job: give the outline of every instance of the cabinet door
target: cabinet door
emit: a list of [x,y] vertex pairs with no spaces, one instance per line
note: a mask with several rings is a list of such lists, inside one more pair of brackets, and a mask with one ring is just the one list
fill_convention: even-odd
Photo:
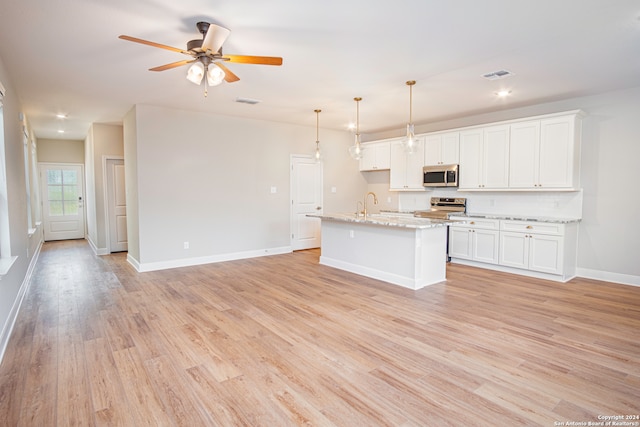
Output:
[[363,149],[359,167],[361,171],[365,171],[389,169],[390,157],[390,145],[387,141],[386,143],[371,143],[363,144]]
[[574,156],[574,116],[541,120],[541,127],[540,150],[540,174],[539,185],[543,188],[559,188],[572,187]]
[[459,164],[459,146],[460,136],[459,132],[453,132],[453,133],[442,134],[441,153],[441,160],[442,164]]
[[459,181],[459,187],[463,189],[476,189],[481,188],[481,174],[483,133],[481,129],[475,129],[473,130],[460,132],[460,158]]
[[360,171],[367,171],[375,169],[376,161],[376,152],[375,147],[371,146],[364,146],[362,150],[362,156],[359,161],[359,167]]
[[537,188],[539,181],[539,157],[540,135],[540,121],[531,121],[511,125],[509,147],[509,188]]
[[382,170],[390,168],[390,143],[384,143],[376,144],[375,149],[375,169]]
[[390,146],[390,190],[402,190],[406,189],[406,159],[407,155],[404,150],[400,141],[396,142],[392,142]]
[[472,234],[470,229],[466,227],[450,226],[449,229],[449,248],[448,253],[451,258],[472,259],[471,244],[471,238]]
[[495,264],[498,264],[499,233],[498,231],[478,229],[474,229],[471,233],[473,237],[472,246],[472,253],[473,259],[477,261]]
[[507,188],[509,183],[508,178],[509,146],[509,126],[492,126],[484,129],[483,165],[483,178],[482,186],[486,188]]
[[428,166],[441,164],[442,152],[442,134],[434,135],[427,136],[425,141],[424,160],[424,164]]
[[407,188],[422,191],[426,190],[423,184],[424,179],[423,175],[424,157],[424,139],[419,138],[416,142],[415,153],[406,156],[406,184]]
[[499,264],[501,265],[518,268],[527,269],[528,267],[529,249],[529,244],[527,235],[523,233],[505,232],[500,232],[499,257]]
[[422,170],[424,161],[424,140],[419,139],[416,145],[416,151],[412,154],[407,154],[404,149],[400,141],[391,143],[390,164],[390,190],[405,190],[424,191]]
[[531,270],[555,274],[562,274],[563,270],[563,242],[564,240],[562,236],[554,236],[533,234],[529,236],[529,269]]

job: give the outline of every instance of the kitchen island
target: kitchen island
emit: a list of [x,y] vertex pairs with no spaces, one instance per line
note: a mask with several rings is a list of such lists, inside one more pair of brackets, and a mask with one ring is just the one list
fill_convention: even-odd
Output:
[[339,213],[337,214],[309,215],[321,219],[321,249],[320,264],[329,266],[387,282],[415,290],[436,283],[446,280],[446,263],[447,225],[453,221],[435,220],[420,218],[376,214],[365,217]]

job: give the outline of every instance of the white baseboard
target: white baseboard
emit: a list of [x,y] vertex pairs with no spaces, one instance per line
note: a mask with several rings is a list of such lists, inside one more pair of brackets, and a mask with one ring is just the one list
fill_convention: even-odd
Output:
[[139,272],[147,272],[175,268],[192,266],[213,263],[266,256],[282,254],[293,252],[291,246],[284,246],[286,247],[270,248],[241,252],[232,253],[209,256],[189,258],[147,263],[141,263],[129,255],[127,257],[127,261]]
[[87,236],[86,239],[88,242],[95,255],[101,256],[102,255],[106,255],[110,254],[110,251],[106,248],[99,248],[97,247],[89,236]]
[[490,270],[504,272],[524,276],[548,280],[565,283],[576,276],[565,276],[552,274],[504,266],[497,264],[492,264],[469,260],[455,258],[451,258],[451,263],[464,265],[486,269]]
[[41,239],[32,257],[24,278],[21,285],[0,337],[0,365],[3,358],[20,309],[23,300],[29,288],[31,276],[34,269],[42,247],[43,242]]
[[640,286],[640,276],[631,275],[597,270],[582,268],[577,268],[577,274],[579,277],[616,283],[635,286]]

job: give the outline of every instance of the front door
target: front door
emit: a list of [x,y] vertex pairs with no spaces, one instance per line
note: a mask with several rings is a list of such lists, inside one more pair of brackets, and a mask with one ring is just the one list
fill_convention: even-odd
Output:
[[322,214],[322,163],[316,161],[312,156],[291,156],[291,245],[293,250],[300,250],[320,247],[320,219],[307,217],[307,214]]
[[39,167],[42,193],[44,236],[44,241],[74,239],[85,238],[84,190],[83,185],[83,166],[76,164],[51,164],[41,163]]
[[126,200],[125,189],[124,159],[106,159],[106,165],[107,187],[107,209],[108,213],[109,245],[110,252],[118,252],[127,251],[128,247],[127,234]]

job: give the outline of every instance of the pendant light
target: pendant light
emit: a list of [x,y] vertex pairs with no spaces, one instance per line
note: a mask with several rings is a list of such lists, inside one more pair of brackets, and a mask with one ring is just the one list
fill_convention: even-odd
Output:
[[322,111],[319,109],[313,110],[316,114],[316,140],[315,159],[318,163],[321,159],[321,154],[319,146],[320,141],[319,140],[319,113]]
[[406,137],[402,140],[402,144],[406,153],[411,154],[415,152],[417,143],[414,131],[414,125],[412,121],[412,89],[416,82],[412,80],[405,83],[409,86],[410,94],[409,119],[406,129]]
[[354,145],[349,148],[349,152],[351,156],[354,160],[358,160],[362,157],[362,153],[360,137],[359,128],[359,102],[363,99],[360,97],[355,97],[353,101],[356,101],[356,128],[355,141]]

